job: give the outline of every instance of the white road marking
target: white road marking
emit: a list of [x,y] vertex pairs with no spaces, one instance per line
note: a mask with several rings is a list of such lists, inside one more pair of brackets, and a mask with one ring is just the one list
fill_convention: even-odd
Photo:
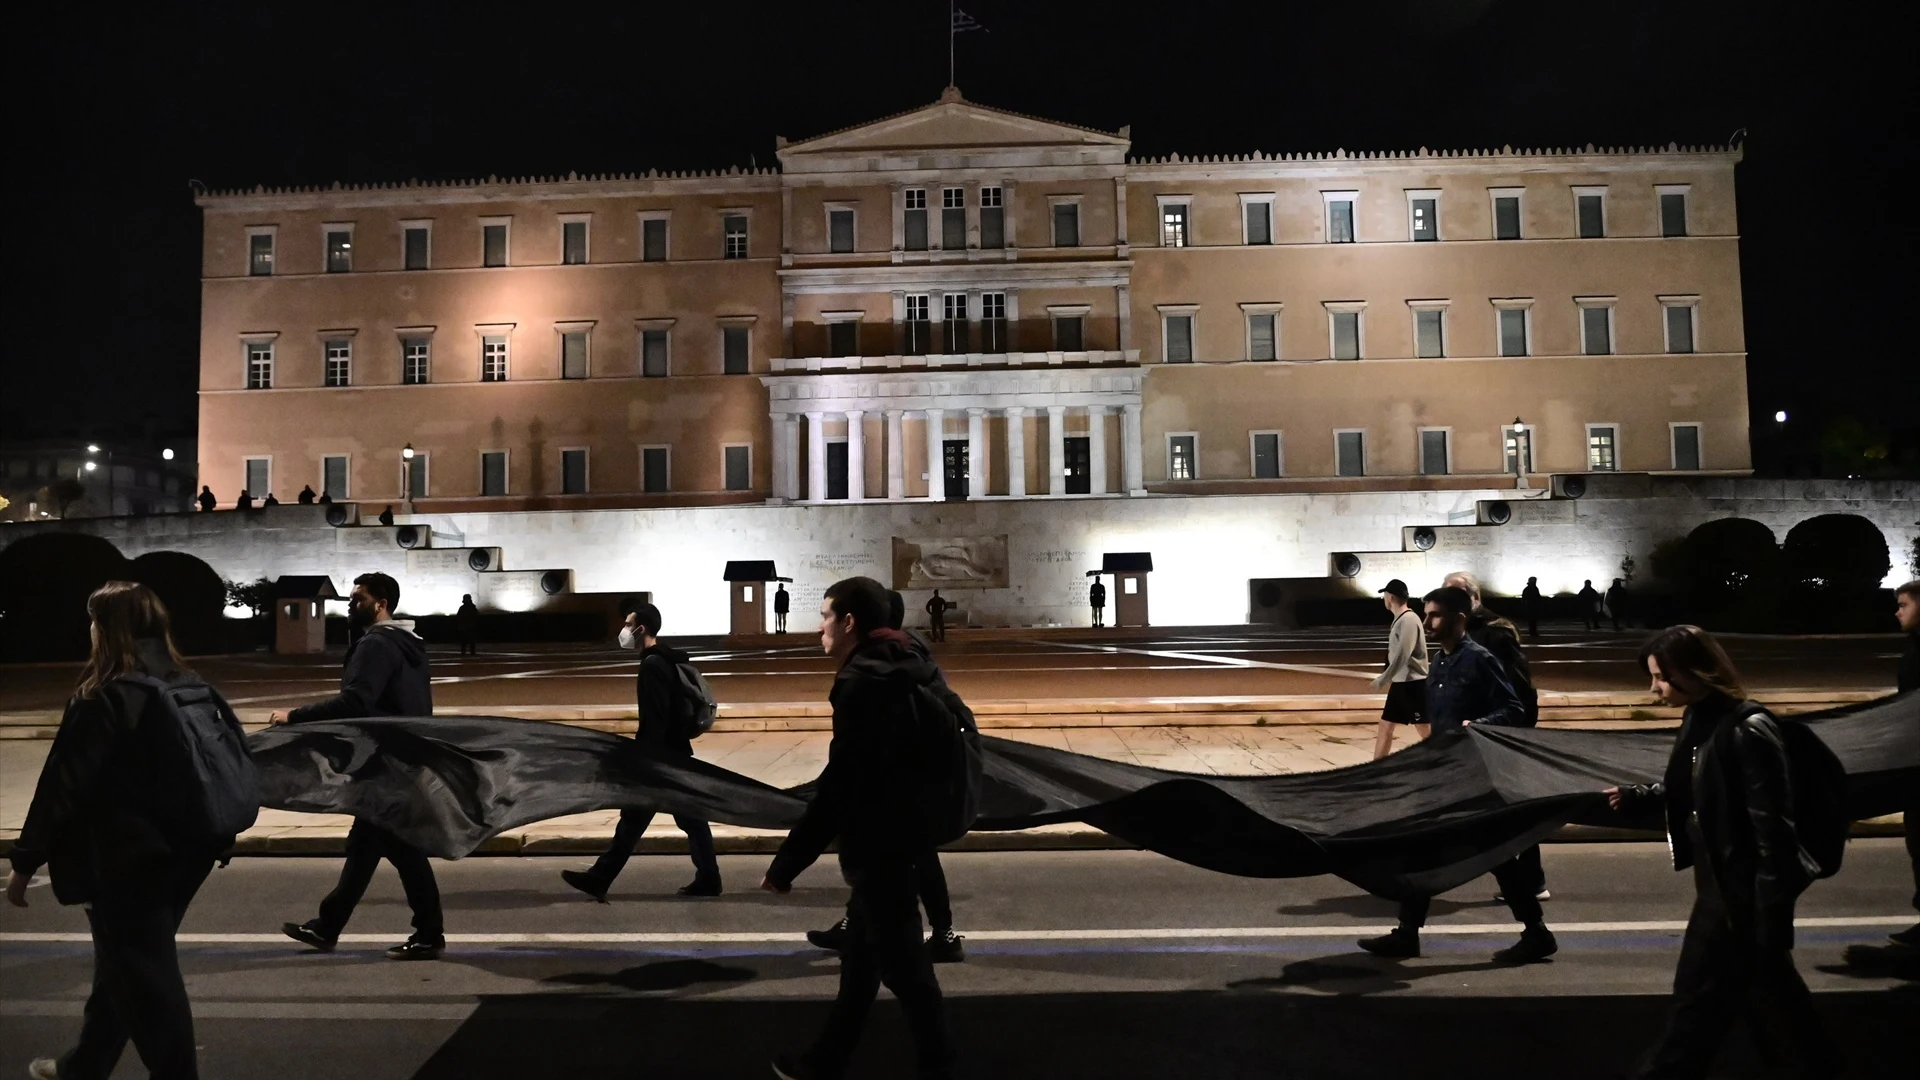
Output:
[[1121,646],[1104,646],[1052,643],[1059,647],[1114,654],[1128,654],[1159,658],[1189,660],[1229,667],[1272,669],[1371,680],[1370,674],[1337,668],[1253,660],[1232,656],[1164,650],[1140,649]]
[[[197,999],[191,1004],[195,1019],[277,1020],[438,1021],[462,1022],[468,1019],[479,1006],[479,1001],[419,1004],[394,1002],[382,1003],[282,1001],[268,1002],[215,1001]],[[84,1015],[84,1001],[37,1000],[0,1002],[0,1017],[67,1018]]]

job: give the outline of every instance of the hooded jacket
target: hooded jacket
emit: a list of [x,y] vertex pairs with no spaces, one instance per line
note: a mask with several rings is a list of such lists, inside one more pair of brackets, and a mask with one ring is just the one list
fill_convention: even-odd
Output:
[[687,707],[676,669],[677,665],[689,662],[688,655],[657,640],[644,650],[638,670],[636,687],[639,721],[635,740],[637,748],[648,757],[692,758],[691,734],[686,721]]
[[909,699],[918,687],[926,687],[942,699],[967,731],[973,731],[973,716],[945,684],[937,666],[912,638],[898,630],[879,630],[863,638],[838,672],[830,696],[833,712],[833,734],[827,762],[805,813],[781,847],[766,875],[776,884],[787,885],[822,854],[829,843],[836,843],[843,866],[916,858],[926,851],[916,796],[921,778],[914,730],[907,722]]
[[410,630],[389,621],[376,623],[350,645],[345,656],[341,693],[332,698],[290,711],[288,723],[382,716],[407,716],[430,717],[433,713],[428,660],[424,642]]

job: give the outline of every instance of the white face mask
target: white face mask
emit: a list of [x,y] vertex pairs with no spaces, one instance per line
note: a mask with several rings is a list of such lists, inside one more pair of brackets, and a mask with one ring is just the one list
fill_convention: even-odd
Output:
[[619,632],[618,643],[621,649],[630,651],[637,648],[638,642],[633,628],[623,626]]

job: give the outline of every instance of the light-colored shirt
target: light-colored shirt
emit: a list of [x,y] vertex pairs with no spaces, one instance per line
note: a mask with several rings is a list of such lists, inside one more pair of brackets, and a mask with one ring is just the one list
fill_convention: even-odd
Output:
[[1394,618],[1389,634],[1387,663],[1382,673],[1373,679],[1371,684],[1376,690],[1391,683],[1425,680],[1428,675],[1428,649],[1424,633],[1424,621],[1409,607]]

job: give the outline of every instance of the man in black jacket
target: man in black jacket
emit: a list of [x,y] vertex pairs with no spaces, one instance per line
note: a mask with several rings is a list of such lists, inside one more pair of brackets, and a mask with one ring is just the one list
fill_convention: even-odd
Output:
[[[1897,619],[1906,636],[1906,647],[1897,673],[1897,691],[1903,693],[1920,690],[1920,578],[1904,584],[1897,592]],[[1904,814],[1905,843],[1912,865],[1915,882],[1914,907],[1920,911],[1920,798],[1909,802]],[[1920,922],[1912,927],[1891,935],[1893,942],[1898,945],[1920,950]]]
[[917,896],[919,862],[930,853],[919,797],[925,780],[911,719],[915,693],[935,685],[938,669],[922,657],[904,633],[887,628],[888,590],[870,578],[849,578],[827,589],[821,608],[822,648],[841,664],[830,697],[834,711],[829,760],[801,822],[790,833],[761,883],[763,889],[786,894],[796,876],[819,857],[829,843],[836,843],[843,874],[852,889],[848,948],[843,952],[839,992],[822,1032],[808,1052],[775,1060],[775,1074],[788,1080],[842,1077],[881,982],[899,999],[915,1043],[920,1078],[950,1077],[952,1065],[939,985],[922,941]]
[[[622,649],[642,649],[637,681],[639,723],[634,742],[636,752],[656,760],[692,759],[690,704],[680,685],[678,665],[690,662],[688,655],[657,640],[662,615],[653,604],[644,604],[628,616],[618,639]],[[624,867],[654,816],[653,810],[622,809],[611,846],[588,871],[562,871],[563,881],[603,903],[611,884]],[[696,871],[693,881],[677,891],[683,897],[708,897],[720,895],[722,887],[711,828],[705,820],[675,814],[674,822],[688,838],[688,849]]]
[[[349,625],[364,631],[347,650],[341,693],[330,699],[269,717],[271,725],[380,716],[432,717],[433,711],[426,646],[411,630],[392,621],[399,597],[399,584],[389,575],[375,572],[357,576],[349,601]],[[438,885],[427,856],[367,819],[356,818],[346,841],[344,865],[335,888],[322,901],[318,917],[305,923],[283,923],[286,935],[323,952],[332,950],[383,857],[392,864],[399,874],[413,917],[414,932],[407,942],[387,949],[387,957],[397,960],[438,960],[446,946]]]

